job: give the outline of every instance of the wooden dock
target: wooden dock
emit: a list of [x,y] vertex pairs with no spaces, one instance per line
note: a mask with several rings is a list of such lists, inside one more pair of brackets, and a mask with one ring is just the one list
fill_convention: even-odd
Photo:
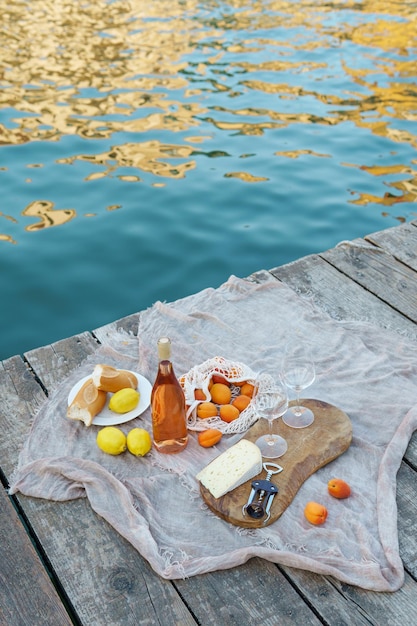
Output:
[[[6,490],[33,413],[48,392],[95,350],[98,342],[106,343],[106,326],[91,332],[87,332],[3,361],[0,365],[0,473],[4,487],[0,492],[0,626],[62,626],[73,624],[85,626],[148,625],[170,626],[223,625],[347,625],[403,626],[417,623],[417,433],[412,437],[397,477],[397,495],[400,554],[406,570],[404,586],[396,593],[375,593],[344,584],[335,579],[281,566],[256,558],[237,568],[193,577],[185,580],[168,581],[159,577],[131,545],[91,509],[86,499],[57,503],[18,495],[10,498]],[[316,303],[337,319],[360,319],[393,329],[413,340],[417,340],[417,221],[369,235],[352,246],[342,244],[332,249],[271,270],[272,275],[302,294],[313,295]],[[112,324],[136,332],[139,312]],[[252,276],[261,281],[263,271]]]

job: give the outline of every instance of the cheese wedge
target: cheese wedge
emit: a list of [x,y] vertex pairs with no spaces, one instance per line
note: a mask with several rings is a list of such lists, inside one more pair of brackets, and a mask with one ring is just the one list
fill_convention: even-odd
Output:
[[203,486],[209,490],[213,497],[218,498],[233,490],[262,471],[262,456],[258,447],[253,443],[245,439],[241,439],[238,443],[234,445],[217,457],[208,465],[197,474],[196,478],[200,481]]

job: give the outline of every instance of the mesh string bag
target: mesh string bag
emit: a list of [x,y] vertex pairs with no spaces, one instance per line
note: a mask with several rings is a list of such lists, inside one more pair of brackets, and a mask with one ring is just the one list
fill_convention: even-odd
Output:
[[[187,407],[187,421],[189,430],[200,431],[214,428],[226,434],[244,433],[258,420],[255,404],[253,399],[234,421],[227,423],[217,416],[201,419],[197,416],[197,407],[202,402],[212,401],[209,386],[212,376],[216,375],[224,377],[231,385],[232,400],[240,394],[240,387],[235,383],[247,382],[255,386],[259,384],[263,387],[273,384],[271,379],[263,376],[259,380],[254,372],[245,364],[228,360],[222,357],[216,356],[192,368],[185,374],[180,377],[179,381],[184,391]],[[202,389],[207,400],[196,400],[194,393],[196,389]]]

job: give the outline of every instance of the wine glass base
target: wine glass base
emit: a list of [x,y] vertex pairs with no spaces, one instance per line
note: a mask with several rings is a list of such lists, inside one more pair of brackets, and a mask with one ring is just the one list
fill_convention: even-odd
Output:
[[268,435],[264,435],[257,439],[255,443],[261,451],[262,457],[270,459],[277,458],[285,454],[288,448],[287,442],[283,438],[278,435]]
[[309,409],[305,407],[300,407],[303,411],[298,415],[294,412],[294,408],[291,408],[286,411],[282,417],[282,421],[288,426],[294,428],[304,428],[310,426],[314,421],[314,413]]

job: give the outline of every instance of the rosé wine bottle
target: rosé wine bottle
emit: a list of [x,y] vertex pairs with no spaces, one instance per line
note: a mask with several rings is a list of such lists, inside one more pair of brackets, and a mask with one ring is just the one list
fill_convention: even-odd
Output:
[[181,385],[175,375],[171,359],[171,340],[167,337],[161,337],[158,342],[158,353],[159,361],[158,370],[151,394],[151,404],[154,447],[161,453],[177,453],[181,451],[187,446],[188,438],[186,417],[185,398]]

